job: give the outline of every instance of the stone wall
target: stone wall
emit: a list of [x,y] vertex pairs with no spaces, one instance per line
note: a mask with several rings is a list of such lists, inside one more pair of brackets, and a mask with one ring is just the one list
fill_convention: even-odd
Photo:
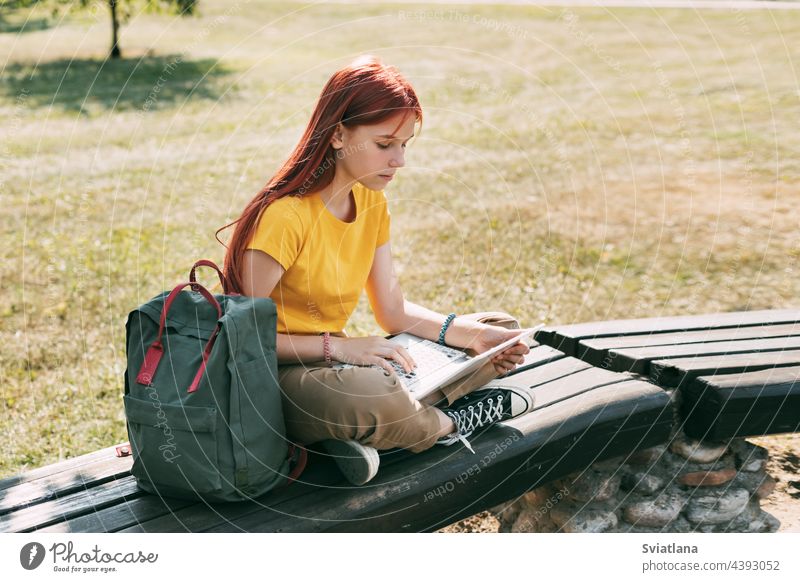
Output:
[[522,497],[492,509],[501,523],[500,531],[511,532],[775,532],[781,523],[760,508],[760,501],[772,492],[776,483],[765,471],[768,452],[742,438],[716,443],[692,441],[679,432],[674,434],[669,444],[642,450],[627,456],[599,462],[584,470],[528,492]]

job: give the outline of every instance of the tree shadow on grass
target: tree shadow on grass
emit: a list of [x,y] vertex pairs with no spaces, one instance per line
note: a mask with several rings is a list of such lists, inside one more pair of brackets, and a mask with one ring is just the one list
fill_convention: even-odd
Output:
[[48,18],[34,18],[23,20],[8,20],[0,11],[0,34],[18,34],[36,32],[49,29],[53,26],[52,20]]
[[40,63],[9,63],[5,69],[0,90],[8,99],[17,100],[24,97],[25,107],[32,109],[53,106],[69,112],[84,113],[106,111],[154,110],[168,108],[189,100],[218,100],[224,91],[219,80],[234,72],[213,59],[183,60],[182,54],[113,60],[95,59],[64,59]]

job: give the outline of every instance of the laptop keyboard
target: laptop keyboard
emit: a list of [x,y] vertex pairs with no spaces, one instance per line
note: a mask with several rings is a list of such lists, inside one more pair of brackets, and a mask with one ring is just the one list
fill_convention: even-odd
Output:
[[[430,340],[425,339],[411,344],[405,347],[417,365],[411,372],[406,372],[401,363],[394,360],[387,360],[394,369],[404,387],[412,393],[420,379],[450,364],[466,357],[465,353],[459,350],[444,346]],[[352,364],[339,363],[333,366],[345,368],[354,366]],[[376,364],[371,367],[380,368]]]
[[411,345],[406,349],[418,367],[407,373],[399,362],[392,360],[388,360],[407,389],[413,392],[419,379],[465,357],[464,352],[444,346],[429,340],[424,340]]

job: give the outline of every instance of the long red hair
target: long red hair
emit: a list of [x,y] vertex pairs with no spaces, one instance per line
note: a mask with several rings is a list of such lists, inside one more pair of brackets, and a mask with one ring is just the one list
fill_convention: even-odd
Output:
[[288,195],[305,196],[325,188],[331,183],[335,173],[336,153],[330,142],[338,122],[349,128],[380,123],[402,112],[402,118],[395,131],[400,128],[408,115],[414,113],[417,122],[422,122],[422,110],[414,90],[395,67],[383,64],[376,56],[364,55],[333,74],[324,87],[308,124],[299,142],[289,157],[277,172],[247,205],[239,218],[216,231],[216,238],[221,243],[219,232],[235,224],[235,229],[227,247],[224,263],[224,279],[225,293],[242,293],[242,268],[246,247],[254,235],[263,211],[274,201]]

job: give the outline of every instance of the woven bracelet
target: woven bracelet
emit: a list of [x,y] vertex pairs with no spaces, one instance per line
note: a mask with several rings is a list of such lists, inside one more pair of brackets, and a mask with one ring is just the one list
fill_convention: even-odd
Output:
[[331,353],[330,340],[330,332],[324,332],[323,337],[323,350],[326,363],[330,368],[332,365]]
[[456,315],[455,313],[450,313],[443,324],[439,334],[438,343],[445,346],[445,335],[448,328],[454,319],[455,319]]

